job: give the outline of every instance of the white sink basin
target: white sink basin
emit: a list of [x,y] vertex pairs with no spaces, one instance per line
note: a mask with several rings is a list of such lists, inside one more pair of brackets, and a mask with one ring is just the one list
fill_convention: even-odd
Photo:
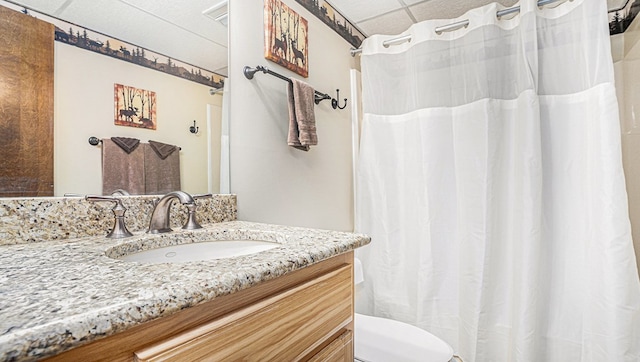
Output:
[[278,247],[280,245],[274,242],[250,240],[216,240],[211,241],[183,244],[152,249],[126,255],[119,258],[121,260],[126,261],[146,263],[165,263],[188,262],[227,258],[257,253]]

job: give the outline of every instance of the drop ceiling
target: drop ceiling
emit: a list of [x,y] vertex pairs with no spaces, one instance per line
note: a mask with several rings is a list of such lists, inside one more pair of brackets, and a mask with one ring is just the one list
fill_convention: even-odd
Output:
[[[505,6],[512,6],[518,2],[517,0],[388,0],[329,0],[328,2],[336,8],[358,28],[366,35],[381,34],[398,34],[404,31],[413,24],[422,21],[432,19],[448,19],[460,16],[470,9],[482,6],[493,2],[497,2]],[[607,0],[608,10],[619,7],[629,0]]]
[[194,0],[184,1],[162,0],[11,0],[9,2],[26,7],[119,39],[223,75],[227,73],[228,36],[226,26],[203,13],[220,3],[222,0]]
[[[223,0],[191,0],[187,1],[159,0],[7,0],[11,3],[29,8],[119,39],[223,75],[227,75],[227,64],[228,44],[227,27],[213,19],[221,14],[216,8]],[[456,18],[470,9],[494,2],[490,0],[328,0],[331,4],[367,35],[378,34],[399,34],[416,22],[437,18]],[[608,0],[608,9],[623,6],[626,0]],[[507,7],[515,4],[518,0],[497,0]],[[234,1],[264,1],[262,0],[230,0]],[[6,3],[0,0],[0,4]]]

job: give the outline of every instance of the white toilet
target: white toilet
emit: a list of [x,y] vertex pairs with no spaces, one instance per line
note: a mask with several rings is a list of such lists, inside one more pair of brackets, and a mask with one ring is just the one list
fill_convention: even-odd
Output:
[[[369,316],[355,313],[355,361],[370,362],[396,362],[400,361],[407,362],[413,361],[420,362],[447,362],[453,359],[453,349],[445,342],[424,330],[409,324],[389,319]],[[354,264],[355,285],[364,282],[361,262],[356,258]]]

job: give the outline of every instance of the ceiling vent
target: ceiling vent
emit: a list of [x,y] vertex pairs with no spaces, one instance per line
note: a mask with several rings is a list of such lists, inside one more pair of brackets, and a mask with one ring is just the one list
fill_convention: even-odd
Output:
[[228,2],[229,1],[225,0],[203,11],[202,14],[213,19],[214,20],[226,26],[228,25]]

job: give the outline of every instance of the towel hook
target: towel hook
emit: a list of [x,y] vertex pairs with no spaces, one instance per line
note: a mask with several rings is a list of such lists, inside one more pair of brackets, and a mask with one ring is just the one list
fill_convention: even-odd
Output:
[[189,129],[190,133],[195,134],[197,134],[199,130],[199,127],[196,126],[196,120],[193,121],[193,126],[190,126]]
[[333,109],[344,109],[347,105],[347,98],[344,98],[344,104],[341,108],[338,103],[339,95],[339,89],[336,89],[336,99],[332,98],[332,102],[331,102]]

